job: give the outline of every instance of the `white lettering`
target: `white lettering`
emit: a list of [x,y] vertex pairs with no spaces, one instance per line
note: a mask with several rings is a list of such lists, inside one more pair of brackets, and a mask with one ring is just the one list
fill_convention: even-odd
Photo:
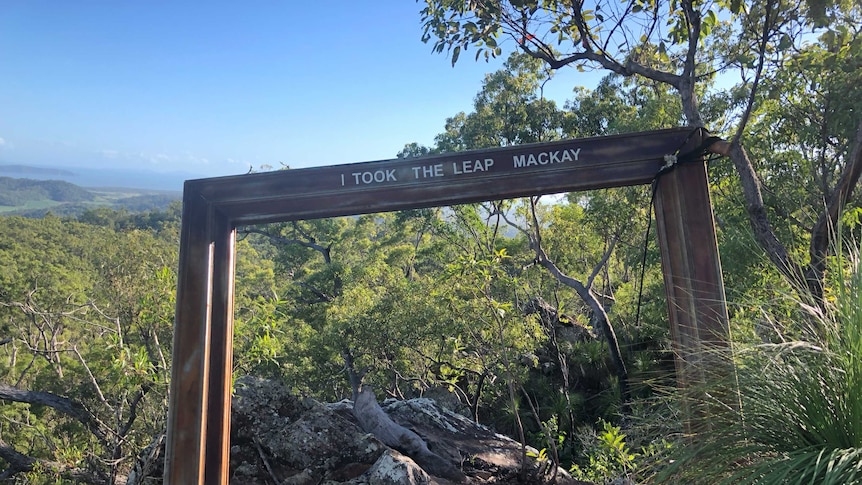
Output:
[[[357,172],[351,173],[354,179],[355,185],[377,183],[392,181],[397,181],[395,169],[387,169],[385,170],[379,170],[372,172],[369,171],[365,172]],[[342,184],[344,184],[344,178],[342,174]]]
[[[538,154],[532,153],[524,155],[513,155],[513,166],[516,168],[523,168],[531,166],[554,164],[574,161],[578,161],[581,148],[575,149],[568,149],[552,151],[540,152]],[[486,163],[489,160],[493,163],[491,159],[486,159]]]
[[436,164],[434,165],[426,166],[412,167],[413,172],[416,179],[423,178],[436,177],[440,177],[444,176],[443,168],[443,164]]
[[457,175],[468,173],[481,172],[488,171],[494,164],[494,160],[491,158],[487,158],[483,160],[467,160],[463,161],[459,164],[458,162],[453,162],[453,173]]

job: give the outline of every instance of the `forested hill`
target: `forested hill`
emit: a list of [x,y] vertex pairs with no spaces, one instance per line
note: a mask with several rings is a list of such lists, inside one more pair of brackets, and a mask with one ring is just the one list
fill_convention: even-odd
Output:
[[76,216],[94,208],[103,207],[133,211],[162,210],[181,197],[179,192],[158,191],[138,189],[114,189],[108,188],[86,189],[69,182],[58,180],[37,180],[22,178],[0,177],[0,213],[11,215],[23,215],[29,217],[41,217],[50,212],[56,215]]
[[11,206],[17,206],[28,201],[49,200],[59,202],[80,202],[91,201],[95,199],[95,195],[82,188],[68,182],[53,180],[42,180],[20,179],[5,177],[0,177],[0,205]]

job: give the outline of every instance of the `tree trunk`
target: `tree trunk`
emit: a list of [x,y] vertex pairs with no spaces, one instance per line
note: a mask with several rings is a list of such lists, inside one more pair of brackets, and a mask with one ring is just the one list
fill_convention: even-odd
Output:
[[602,305],[591,290],[578,280],[563,273],[552,261],[548,260],[543,250],[538,249],[539,257],[539,263],[544,267],[560,282],[574,289],[580,297],[590,308],[592,312],[592,320],[595,327],[599,327],[608,344],[610,357],[613,364],[618,383],[622,407],[625,411],[630,396],[629,392],[627,371],[617,337],[613,328]]

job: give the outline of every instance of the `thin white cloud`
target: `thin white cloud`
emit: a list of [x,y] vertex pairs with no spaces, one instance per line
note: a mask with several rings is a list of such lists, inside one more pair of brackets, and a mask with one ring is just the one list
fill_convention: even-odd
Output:
[[0,137],[0,147],[2,147],[6,145],[6,140],[4,138]]
[[149,157],[149,161],[154,164],[159,164],[172,161],[172,157],[167,154],[161,153],[157,154]]
[[210,162],[208,158],[195,155],[190,152],[184,152],[185,160],[194,164],[201,165],[209,165]]

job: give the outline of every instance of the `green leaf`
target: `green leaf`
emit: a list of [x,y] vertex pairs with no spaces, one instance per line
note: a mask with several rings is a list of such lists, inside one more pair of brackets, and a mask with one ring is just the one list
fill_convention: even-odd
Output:
[[452,66],[454,67],[458,59],[460,54],[461,48],[460,46],[456,46],[453,50],[451,62]]

